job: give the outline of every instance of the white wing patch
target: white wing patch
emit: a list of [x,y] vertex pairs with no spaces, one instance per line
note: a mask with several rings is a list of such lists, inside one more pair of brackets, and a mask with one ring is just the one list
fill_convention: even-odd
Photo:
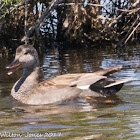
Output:
[[90,85],[87,85],[83,86],[77,86],[77,88],[84,90],[89,89]]

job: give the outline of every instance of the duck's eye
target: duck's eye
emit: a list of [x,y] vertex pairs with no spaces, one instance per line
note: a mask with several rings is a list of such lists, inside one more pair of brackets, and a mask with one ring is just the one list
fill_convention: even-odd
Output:
[[27,52],[23,53],[26,55],[29,53]]
[[24,54],[26,55],[30,53],[31,51],[30,50],[26,50]]

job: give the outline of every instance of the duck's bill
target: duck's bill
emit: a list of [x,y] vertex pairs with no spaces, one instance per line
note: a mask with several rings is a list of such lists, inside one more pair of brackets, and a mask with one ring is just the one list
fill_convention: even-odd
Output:
[[20,61],[14,60],[13,62],[6,67],[6,69],[10,69],[9,70],[7,74],[10,75],[14,73],[12,72],[14,72],[20,68],[21,67],[21,63],[18,62]]

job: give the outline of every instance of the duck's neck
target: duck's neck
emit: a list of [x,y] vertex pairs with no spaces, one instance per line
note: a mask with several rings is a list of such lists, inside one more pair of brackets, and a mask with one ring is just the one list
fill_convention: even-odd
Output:
[[34,68],[27,68],[26,70],[26,67],[23,71],[23,76],[22,74],[21,80],[25,80],[24,81],[26,80],[30,82],[30,80],[32,84],[34,79],[34,82],[38,82],[39,80],[39,75],[40,67],[36,67]]
[[37,84],[38,84],[39,80],[39,74],[40,68],[38,67],[34,67],[36,68],[26,68],[28,69],[24,68],[22,77],[17,81],[13,88],[14,88],[14,92],[16,93],[19,92],[19,94],[22,90],[22,94],[25,90],[30,90],[32,88]]

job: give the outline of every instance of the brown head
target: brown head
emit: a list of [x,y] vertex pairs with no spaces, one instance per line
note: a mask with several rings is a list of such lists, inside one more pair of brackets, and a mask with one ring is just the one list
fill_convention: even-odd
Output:
[[5,68],[11,70],[8,73],[9,76],[11,74],[22,66],[24,70],[25,69],[34,69],[35,67],[39,67],[39,61],[38,54],[35,48],[30,45],[21,45],[16,49],[16,53],[14,61],[9,65]]

